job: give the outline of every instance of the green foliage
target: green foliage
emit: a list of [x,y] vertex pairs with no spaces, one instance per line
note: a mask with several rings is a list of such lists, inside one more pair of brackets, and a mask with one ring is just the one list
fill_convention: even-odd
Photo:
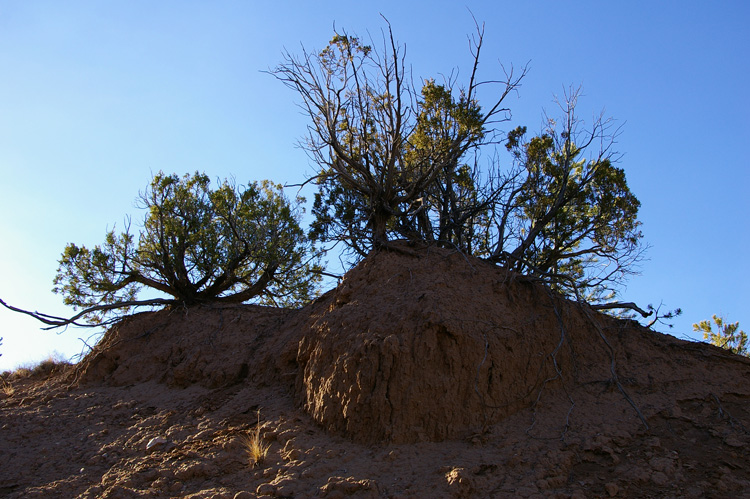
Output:
[[725,322],[724,318],[713,315],[713,321],[717,327],[717,331],[713,332],[711,320],[705,320],[693,325],[693,330],[697,332],[702,332],[704,339],[716,346],[729,350],[734,353],[750,357],[750,353],[748,350],[748,337],[746,333],[739,329],[739,322],[731,323]]
[[[302,106],[311,119],[310,132],[304,145],[321,169],[314,179],[319,188],[313,207],[312,238],[328,242],[342,242],[360,257],[394,238],[422,239],[452,246],[462,239],[468,218],[475,215],[473,186],[468,166],[461,159],[488,140],[486,124],[506,119],[500,103],[521,79],[508,76],[507,82],[499,82],[503,89],[486,112],[482,112],[474,94],[480,84],[475,78],[477,59],[466,88],[455,88],[453,80],[441,85],[428,79],[419,93],[414,88],[405,66],[402,48],[395,43],[390,28],[385,37],[382,52],[361,44],[358,38],[337,33],[325,49],[316,54],[303,53],[301,58],[285,53],[285,61],[273,71],[273,75],[302,96]],[[479,31],[473,47],[477,58],[483,33]]]
[[[241,302],[253,300],[259,303],[292,306],[306,302],[315,294],[318,279],[310,273],[318,267],[309,255],[310,246],[299,224],[299,213],[282,193],[281,186],[265,181],[242,187],[225,180],[214,191],[210,187],[210,179],[204,174],[186,175],[182,178],[160,172],[152,180],[148,189],[139,196],[140,207],[147,211],[142,230],[136,238],[127,227],[120,235],[113,230],[106,234],[104,243],[91,249],[71,243],[66,246],[60,261],[53,291],[62,294],[66,304],[80,309],[132,301],[143,287],[152,288],[187,306],[210,301]],[[87,319],[94,323],[102,321],[107,312],[93,311]]]
[[401,226],[408,229],[404,235],[410,235],[448,247],[457,247],[470,253],[475,252],[472,219],[485,212],[487,205],[480,202],[478,189],[472,168],[464,162],[471,151],[476,151],[483,143],[489,132],[485,126],[486,118],[478,102],[461,89],[457,99],[454,95],[455,90],[444,85],[437,85],[434,80],[427,80],[421,91],[422,99],[418,100],[416,126],[406,141],[405,159],[412,170],[423,171],[435,165],[440,165],[431,181],[424,186],[418,206],[412,207],[402,221]]
[[[422,87],[422,96],[413,109],[416,118],[407,136],[387,141],[399,145],[386,151],[377,150],[383,145],[375,137],[384,136],[373,129],[356,129],[350,119],[342,120],[337,129],[342,133],[335,141],[347,144],[347,156],[352,159],[337,167],[326,166],[317,178],[318,187],[312,212],[315,218],[311,226],[311,237],[322,241],[342,241],[362,255],[366,254],[374,240],[374,220],[380,212],[383,218],[381,238],[401,237],[422,239],[444,245],[459,244],[466,239],[466,218],[474,214],[471,210],[477,199],[469,165],[459,163],[467,149],[477,146],[484,138],[483,117],[477,103],[468,104],[463,96],[456,103],[449,89],[430,80]],[[363,179],[368,178],[363,172],[383,183],[371,189]],[[384,159],[383,164],[373,162],[373,158]],[[361,162],[352,167],[350,161]]]
[[[479,27],[472,41],[473,69],[464,87],[452,77],[441,83],[426,78],[419,92],[407,78],[403,54],[389,30],[381,51],[362,45],[356,37],[337,34],[323,51],[299,58],[286,54],[285,62],[272,73],[302,97],[302,106],[312,121],[304,145],[321,169],[313,179],[319,188],[315,197],[310,237],[328,243],[342,242],[360,257],[396,238],[453,248],[546,280],[559,290],[586,300],[609,301],[642,254],[640,224],[637,218],[640,203],[631,191],[611,149],[617,134],[610,121],[597,117],[587,129],[575,114],[578,90],[569,92],[560,106],[564,114],[558,123],[551,119],[543,132],[527,140],[525,126],[501,135],[495,126],[509,119],[509,110],[501,107],[507,95],[518,87],[525,73],[479,82],[477,75],[483,32]],[[503,167],[495,148],[504,138],[512,163]],[[477,93],[480,86],[486,99],[482,105]]]
[[337,33],[325,48],[316,55],[307,55],[301,60],[288,55],[286,63],[278,67],[273,74],[302,95],[305,107],[312,120],[309,139],[305,145],[321,168],[315,180],[319,187],[312,210],[316,218],[310,233],[312,237],[329,241],[343,241],[353,250],[363,256],[372,247],[384,243],[401,206],[412,201],[416,193],[413,187],[423,180],[423,176],[408,170],[403,158],[404,130],[409,110],[404,101],[407,91],[404,80],[405,72],[396,47],[392,45],[392,58],[380,56],[368,46],[362,45],[357,37]]
[[[509,132],[506,146],[522,169],[516,200],[512,205],[517,211],[515,220],[517,229],[516,237],[522,242],[512,252],[515,268],[530,273],[550,276],[557,287],[575,287],[589,294],[612,296],[611,290],[601,289],[603,283],[617,280],[629,270],[631,264],[640,254],[641,225],[637,218],[640,203],[628,187],[623,169],[615,166],[609,153],[595,152],[592,158],[583,157],[593,135],[604,135],[603,129],[581,138],[586,145],[581,146],[575,142],[575,117],[570,106],[566,111],[564,130],[558,132],[553,123],[544,133],[524,142],[525,126]],[[595,127],[606,127],[604,123],[598,122]]]
[[[392,102],[393,75],[379,75],[371,47],[363,45],[357,37],[336,33],[328,45],[316,56],[307,56],[303,62],[288,56],[288,65],[277,68],[276,75],[283,81],[301,92],[313,121],[313,130],[306,145],[322,168],[316,179],[319,189],[314,201],[313,212],[316,218],[311,227],[310,235],[316,239],[345,241],[350,248],[364,254],[377,238],[384,239],[388,215],[395,205],[398,194],[395,189],[376,195],[377,183],[376,178],[393,177],[400,167],[391,147],[394,137],[389,131],[384,120],[383,112]],[[325,148],[330,148],[331,159],[326,158]],[[396,67],[389,63],[388,70],[397,71]]]

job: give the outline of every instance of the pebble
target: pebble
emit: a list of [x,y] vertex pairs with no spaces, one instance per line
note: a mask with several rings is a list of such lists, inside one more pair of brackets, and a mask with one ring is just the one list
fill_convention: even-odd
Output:
[[146,450],[150,450],[165,444],[169,442],[166,438],[159,436],[160,437],[155,437],[150,440],[149,441],[146,446]]
[[610,497],[614,497],[618,494],[619,490],[619,486],[616,484],[612,482],[605,484],[605,489],[609,495]]

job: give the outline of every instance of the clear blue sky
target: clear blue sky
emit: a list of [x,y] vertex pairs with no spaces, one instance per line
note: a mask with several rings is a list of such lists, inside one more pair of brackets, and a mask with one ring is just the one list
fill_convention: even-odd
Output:
[[[750,114],[747,92],[750,75],[750,5],[746,2],[638,2],[382,1],[363,6],[355,2],[145,1],[109,2],[2,0],[0,12],[0,297],[17,306],[62,315],[71,313],[50,290],[61,251],[68,242],[92,246],[101,242],[106,231],[129,214],[140,221],[133,199],[158,169],[181,174],[201,169],[214,178],[235,176],[239,182],[267,178],[282,183],[297,183],[312,171],[308,158],[294,144],[305,132],[306,121],[295,105],[296,95],[262,71],[280,62],[282,49],[321,48],[331,38],[333,25],[363,35],[379,36],[381,13],[389,19],[399,41],[405,44],[415,77],[437,76],[458,67],[465,76],[471,62],[466,37],[475,28],[468,9],[487,26],[481,74],[488,79],[500,73],[500,64],[521,66],[530,61],[530,71],[518,94],[509,100],[514,119],[505,129],[522,124],[539,131],[542,109],[553,109],[553,96],[570,84],[585,86],[579,112],[585,117],[603,110],[625,126],[617,144],[631,189],[642,202],[640,217],[649,251],[640,276],[632,279],[622,299],[685,310],[669,332],[679,337],[692,336],[691,324],[719,313],[750,331],[748,282],[750,278],[748,209]],[[66,356],[79,352],[91,330],[71,329],[61,334],[40,331],[35,320],[0,309],[0,370],[40,359],[55,350]]]

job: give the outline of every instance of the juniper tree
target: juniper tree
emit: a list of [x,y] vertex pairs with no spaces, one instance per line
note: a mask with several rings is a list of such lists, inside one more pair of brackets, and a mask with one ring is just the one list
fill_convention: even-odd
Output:
[[586,293],[589,298],[611,296],[611,291],[629,275],[642,253],[640,223],[637,218],[640,202],[628,187],[624,170],[616,165],[617,155],[612,149],[617,133],[612,121],[600,115],[587,128],[577,115],[576,108],[579,90],[571,90],[561,103],[562,115],[558,118],[548,118],[546,127],[541,134],[525,140],[526,127],[519,127],[509,132],[506,147],[512,154],[517,170],[513,171],[493,215],[498,231],[491,236],[497,240],[490,258],[523,273],[541,276],[553,282],[557,288]]
[[[83,311],[84,319],[91,323],[101,322],[114,310],[127,308],[133,304],[180,304],[186,306],[210,302],[243,302],[295,306],[308,301],[316,291],[316,259],[311,256],[309,243],[299,224],[300,210],[284,196],[280,186],[267,181],[253,182],[244,187],[226,179],[215,189],[210,188],[210,179],[202,173],[181,177],[159,173],[154,176],[148,188],[138,198],[139,206],[147,211],[142,229],[137,235],[132,233],[129,222],[122,233],[112,230],[106,234],[104,243],[90,248],[72,243],[67,245],[61,257],[53,291],[62,295],[65,303]],[[145,287],[168,297],[138,302],[137,295]]]
[[[309,116],[308,135],[303,144],[319,168],[312,180],[318,187],[313,210],[312,237],[325,242],[342,242],[360,258],[396,237],[456,249],[545,280],[560,291],[591,301],[609,301],[626,276],[633,273],[643,250],[638,213],[640,203],[628,187],[623,169],[617,165],[618,155],[612,150],[618,131],[601,115],[586,127],[576,112],[578,90],[569,92],[562,104],[562,119],[550,120],[540,134],[527,140],[524,126],[503,135],[497,125],[510,119],[510,110],[503,104],[509,93],[517,89],[527,70],[514,77],[513,71],[485,81],[478,78],[479,57],[483,41],[483,27],[471,38],[472,70],[462,86],[453,75],[441,81],[427,77],[418,91],[408,76],[404,48],[396,43],[389,25],[381,49],[365,44],[355,36],[337,32],[325,50],[296,56],[286,53],[283,62],[271,73],[301,96],[301,108]],[[495,147],[504,142],[512,159],[505,165]],[[480,102],[478,88],[484,88],[485,102]],[[644,315],[649,314],[634,305],[633,309]]]
[[[303,144],[320,169],[313,179],[319,188],[313,208],[312,236],[325,241],[342,241],[357,254],[364,257],[370,249],[381,247],[394,237],[420,238],[442,240],[458,230],[445,212],[455,193],[452,183],[461,175],[461,159],[492,136],[488,128],[493,122],[506,120],[508,110],[502,104],[507,95],[518,85],[525,71],[519,76],[507,75],[501,82],[491,104],[481,111],[476,94],[479,86],[491,82],[478,81],[476,72],[484,33],[479,27],[472,43],[474,68],[466,85],[458,88],[452,80],[440,85],[429,79],[419,93],[410,78],[405,62],[405,47],[396,44],[389,25],[380,50],[365,44],[356,36],[337,32],[326,48],[316,54],[303,51],[300,57],[285,52],[284,61],[271,73],[301,96],[301,108],[310,117],[309,134]],[[432,208],[445,215],[436,227],[427,216]]]

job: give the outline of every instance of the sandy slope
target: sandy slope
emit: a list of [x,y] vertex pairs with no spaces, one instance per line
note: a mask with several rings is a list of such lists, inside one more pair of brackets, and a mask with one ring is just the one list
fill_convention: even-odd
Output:
[[[371,256],[348,274],[339,287],[304,309],[291,311],[249,306],[204,307],[139,314],[114,327],[82,362],[51,378],[14,380],[12,396],[0,396],[0,496],[18,497],[518,497],[750,497],[750,361],[707,345],[686,342],[598,314],[562,299],[538,284],[448,251],[407,249]],[[270,452],[265,464],[249,466],[243,439],[257,424],[258,411]],[[166,443],[147,449],[148,441],[161,436]]]

